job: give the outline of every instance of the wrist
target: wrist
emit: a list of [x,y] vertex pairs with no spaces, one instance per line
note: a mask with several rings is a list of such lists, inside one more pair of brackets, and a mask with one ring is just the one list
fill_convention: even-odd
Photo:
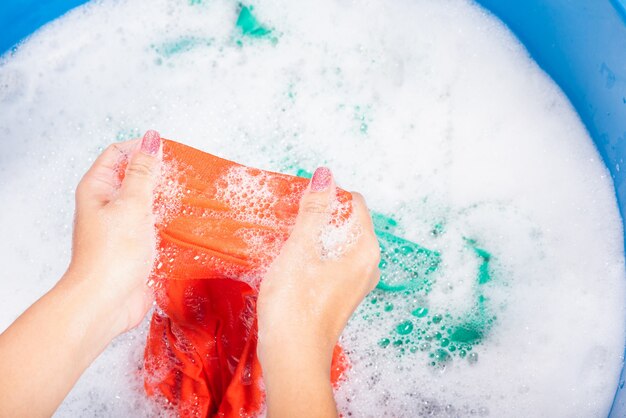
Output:
[[259,337],[257,349],[264,376],[269,377],[276,372],[282,375],[292,372],[296,374],[322,376],[329,380],[334,345],[329,342],[307,336],[293,334],[278,338],[261,334]]
[[292,416],[307,417],[318,416],[331,417],[336,416],[336,410],[333,398],[333,391],[330,378],[330,366],[332,358],[332,350],[321,349],[319,345],[303,344],[303,341],[282,340],[281,345],[263,341],[258,348],[266,397],[268,416]]
[[290,347],[277,347],[271,351],[267,352],[259,358],[261,365],[263,379],[266,391],[269,397],[273,394],[285,394],[295,390],[302,390],[303,376],[306,380],[306,386],[313,388],[331,388],[330,377],[330,358],[322,353],[312,350]]
[[103,349],[110,341],[121,333],[123,327],[118,314],[119,310],[115,304],[115,299],[109,295],[108,289],[102,284],[105,280],[96,273],[75,269],[70,266],[64,275],[51,292],[59,295],[66,304],[68,309],[77,315],[74,322],[76,333],[81,334],[86,344],[97,349]]

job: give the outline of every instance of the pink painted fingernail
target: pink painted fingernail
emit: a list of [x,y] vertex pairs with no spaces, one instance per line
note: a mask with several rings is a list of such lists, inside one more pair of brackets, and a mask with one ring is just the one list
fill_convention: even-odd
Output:
[[153,130],[148,130],[144,135],[142,140],[141,147],[141,151],[146,154],[154,156],[158,153],[160,147],[161,139],[160,135],[157,131]]
[[329,187],[332,178],[332,174],[330,170],[326,167],[318,167],[315,171],[312,177],[310,185],[311,191],[316,192],[320,192],[325,190]]

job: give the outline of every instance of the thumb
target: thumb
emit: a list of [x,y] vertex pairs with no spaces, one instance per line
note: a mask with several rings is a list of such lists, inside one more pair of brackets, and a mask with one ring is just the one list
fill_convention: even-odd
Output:
[[325,167],[318,167],[314,173],[309,184],[302,197],[300,203],[299,210],[293,232],[307,236],[316,236],[323,226],[325,222],[328,222],[328,218],[331,212],[331,203],[335,193],[335,185],[331,171]]
[[156,173],[160,166],[161,154],[161,139],[159,133],[153,130],[148,130],[144,135],[139,149],[131,157],[127,166],[125,176],[120,189],[120,196],[129,199],[151,200],[155,182]]

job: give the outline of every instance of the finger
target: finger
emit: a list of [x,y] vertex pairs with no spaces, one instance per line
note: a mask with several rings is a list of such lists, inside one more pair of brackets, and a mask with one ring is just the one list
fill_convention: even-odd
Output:
[[352,207],[353,215],[358,224],[363,228],[363,232],[370,233],[374,236],[374,228],[371,216],[364,198],[360,193],[356,192],[351,192],[352,198]]
[[112,144],[106,148],[104,152],[96,159],[87,174],[98,168],[115,169],[122,159],[129,156],[136,147],[139,139],[134,139],[126,141]]
[[161,148],[161,139],[159,133],[153,130],[149,130],[144,135],[139,148],[131,155],[120,190],[120,197],[124,199],[136,199],[147,203],[152,201],[152,195],[157,175],[160,169],[160,163],[162,155]]
[[100,206],[105,205],[111,198],[114,192],[119,186],[119,169],[120,165],[131,153],[137,147],[138,139],[113,144],[106,148],[94,162],[90,168],[83,177],[78,186],[76,195],[81,204]]
[[378,266],[380,259],[380,248],[374,228],[371,216],[364,199],[360,193],[355,192],[351,192],[352,196],[352,216],[361,233],[356,246],[351,251],[352,256],[359,257],[365,257],[368,263],[372,262],[374,266]]
[[299,234],[315,239],[321,229],[328,220],[329,215],[331,212],[331,203],[335,193],[335,185],[331,171],[325,167],[318,167],[314,173],[308,187],[305,191],[301,199],[298,214],[292,235]]
[[380,268],[375,268],[372,273],[370,277],[370,287],[369,291],[371,291],[376,288],[380,280],[381,274]]

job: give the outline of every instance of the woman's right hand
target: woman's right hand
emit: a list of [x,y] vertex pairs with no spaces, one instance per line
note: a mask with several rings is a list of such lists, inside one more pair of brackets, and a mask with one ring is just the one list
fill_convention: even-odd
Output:
[[[336,414],[330,381],[330,368],[334,346],[351,315],[363,299],[378,283],[380,272],[378,268],[380,252],[369,213],[361,194],[352,193],[352,215],[357,234],[354,242],[343,245],[345,252],[336,257],[324,257],[320,241],[323,228],[328,227],[332,201],[335,197],[335,184],[328,168],[318,168],[300,202],[300,208],[292,233],[271,265],[261,285],[257,306],[259,335],[257,348],[267,391],[268,413],[275,416],[327,416]],[[310,405],[319,405],[321,409],[312,410]]]

